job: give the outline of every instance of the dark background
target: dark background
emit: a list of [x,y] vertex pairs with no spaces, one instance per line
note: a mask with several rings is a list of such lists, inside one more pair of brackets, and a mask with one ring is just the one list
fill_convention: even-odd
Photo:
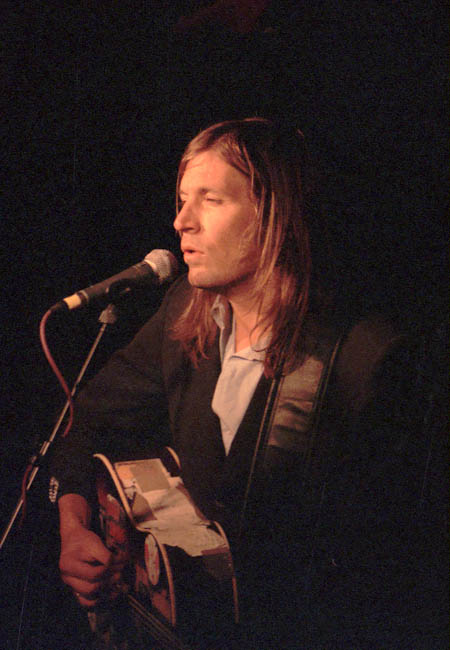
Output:
[[[262,2],[256,19],[247,24],[243,13],[200,19],[212,2],[56,2],[11,2],[2,19],[4,110],[1,151],[2,195],[0,206],[3,284],[2,301],[2,426],[0,436],[2,492],[0,523],[5,525],[19,494],[20,479],[33,446],[47,436],[64,397],[41,351],[38,335],[39,320],[48,308],[62,297],[136,263],[155,247],[178,251],[172,227],[176,167],[184,146],[200,129],[216,121],[255,114],[292,120],[301,128],[323,167],[325,203],[330,217],[340,277],[349,303],[361,310],[380,306],[397,314],[418,336],[445,320],[448,162],[447,99],[447,7],[445,2],[346,1]],[[71,384],[98,329],[97,311],[88,310],[52,318],[47,328],[50,346]],[[158,305],[161,296],[153,294],[129,303],[104,341],[92,371],[136,330],[137,325]],[[14,557],[14,589],[21,594],[27,579],[18,569],[29,561],[23,547],[26,529],[10,538],[3,556]],[[36,481],[34,517],[45,499],[44,480]],[[18,608],[12,598],[8,624],[15,634]]]

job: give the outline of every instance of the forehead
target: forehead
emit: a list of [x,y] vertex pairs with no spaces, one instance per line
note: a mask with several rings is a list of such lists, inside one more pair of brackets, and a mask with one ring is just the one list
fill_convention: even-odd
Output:
[[180,192],[190,189],[221,189],[228,192],[249,192],[250,184],[248,179],[244,174],[228,163],[223,158],[219,153],[213,150],[207,150],[196,155],[188,162],[186,166],[180,182]]

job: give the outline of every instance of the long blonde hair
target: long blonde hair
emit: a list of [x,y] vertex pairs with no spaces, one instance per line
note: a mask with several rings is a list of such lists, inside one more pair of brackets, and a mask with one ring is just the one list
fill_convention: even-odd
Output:
[[[323,219],[316,191],[315,175],[301,131],[257,117],[218,123],[204,130],[189,143],[181,159],[178,172],[177,191],[187,165],[198,154],[211,149],[248,178],[256,207],[256,216],[252,235],[259,251],[254,289],[255,297],[262,302],[267,284],[276,278],[273,294],[258,326],[270,330],[269,344],[266,349],[265,374],[272,377],[281,357],[285,358],[285,369],[293,368],[303,356],[303,325],[308,312],[317,310],[324,301],[324,295],[329,293],[322,285],[325,253]],[[215,337],[216,327],[210,313],[215,294],[200,288],[193,288],[190,302],[173,326],[172,333],[174,339],[179,340],[194,364],[207,355],[208,349]]]

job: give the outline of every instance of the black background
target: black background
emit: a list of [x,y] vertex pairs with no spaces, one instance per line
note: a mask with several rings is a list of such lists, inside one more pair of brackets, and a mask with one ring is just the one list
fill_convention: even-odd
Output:
[[[444,319],[446,304],[446,265],[448,164],[447,151],[447,13],[445,2],[390,2],[370,0],[358,2],[271,2],[252,30],[244,34],[220,22],[183,32],[178,27],[180,17],[191,13],[208,2],[28,2],[10,4],[2,24],[4,55],[2,59],[4,116],[2,123],[0,220],[2,232],[2,422],[0,441],[2,479],[1,523],[5,525],[18,496],[21,475],[35,443],[47,436],[64,397],[41,352],[38,335],[39,321],[47,308],[62,297],[134,264],[154,248],[178,249],[172,226],[176,170],[179,156],[190,138],[213,121],[256,114],[292,120],[302,129],[323,166],[325,202],[330,215],[339,270],[349,301],[363,308],[382,306],[397,313],[419,333]],[[70,383],[99,327],[95,310],[54,317],[47,326],[49,344]],[[128,338],[142,320],[156,307],[161,296],[151,295],[129,305],[105,340],[93,369],[116,347]],[[6,552],[16,555],[14,534]],[[39,480],[35,499],[45,498]],[[15,584],[19,592],[24,579],[19,575]]]

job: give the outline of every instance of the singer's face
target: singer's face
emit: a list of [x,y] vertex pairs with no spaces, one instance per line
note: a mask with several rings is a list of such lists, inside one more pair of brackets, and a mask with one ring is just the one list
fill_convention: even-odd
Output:
[[251,283],[256,267],[257,254],[255,246],[251,244],[247,228],[255,220],[256,208],[251,195],[249,182],[246,176],[228,164],[213,149],[199,154],[188,163],[180,184],[179,198],[181,207],[173,225],[181,237],[181,248],[184,254],[184,260],[189,268],[188,279],[193,286],[214,290],[231,298],[246,291]]

